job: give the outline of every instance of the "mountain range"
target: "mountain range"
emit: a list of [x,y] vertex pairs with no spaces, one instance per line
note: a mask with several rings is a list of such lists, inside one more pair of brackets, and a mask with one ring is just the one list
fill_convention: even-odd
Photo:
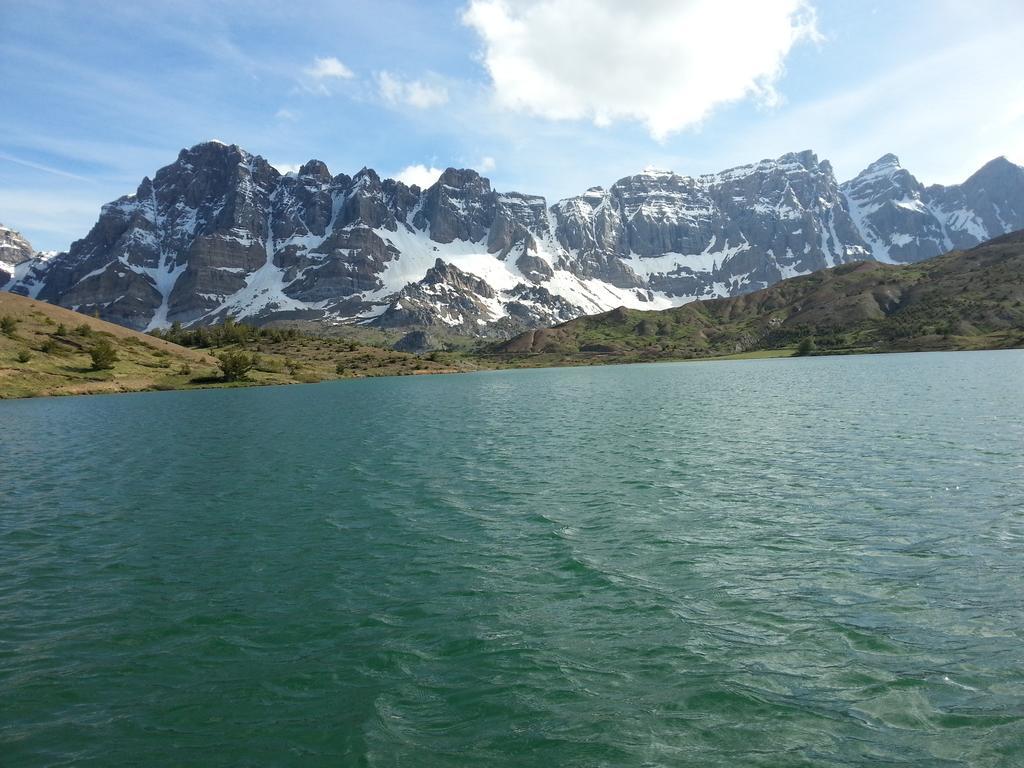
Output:
[[259,323],[277,320],[310,320],[325,324],[359,323],[382,328],[439,328],[470,335],[500,337],[616,308],[667,309],[696,300],[747,294],[788,278],[855,261],[913,263],[1024,227],[1024,169],[1001,157],[990,161],[959,186],[924,186],[888,154],[851,180],[839,184],[829,163],[809,150],[697,177],[651,169],[549,206],[542,196],[492,190],[490,181],[473,170],[449,168],[427,189],[380,177],[373,169],[334,176],[323,162],[312,160],[293,173],[281,173],[266,160],[235,145],[209,141],[181,151],[174,162],[141,181],[136,192],[105,205],[91,231],[62,254],[37,254],[12,230],[0,229],[0,283],[6,290],[72,308],[135,329],[212,324],[231,316]]
[[517,360],[535,358],[535,364],[616,362],[722,356],[781,350],[788,354],[803,341],[808,349],[833,353],[1011,348],[1024,346],[1024,231],[1017,231],[963,251],[957,251],[912,264],[892,265],[869,261],[843,265],[783,281],[766,289],[729,298],[700,301],[661,311],[638,311],[621,307],[598,315],[581,317],[551,328],[526,331],[509,340],[489,345],[490,352]]

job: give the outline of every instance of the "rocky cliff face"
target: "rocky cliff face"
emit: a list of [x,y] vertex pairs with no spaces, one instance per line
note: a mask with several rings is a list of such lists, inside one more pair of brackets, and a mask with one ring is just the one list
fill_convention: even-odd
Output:
[[829,164],[807,151],[706,176],[685,177],[669,172],[651,171],[621,180],[606,191],[596,187],[583,196],[566,200],[555,206],[559,243],[578,256],[569,267],[582,276],[599,279],[622,287],[637,286],[675,298],[727,295],[763,288],[783,278],[866,257],[868,250],[852,221]]
[[855,178],[840,186],[856,224],[876,260],[891,263],[909,263],[933,257],[951,250],[967,248],[1004,233],[1024,228],[1024,169],[1001,157],[989,162],[961,185],[926,187],[901,166],[896,155],[888,154],[876,161]]
[[838,185],[829,164],[807,151],[703,176],[687,177],[664,171],[646,171],[549,206],[541,196],[497,192],[476,171],[449,169],[427,190],[380,177],[372,170],[334,175],[316,159],[287,175],[237,146],[208,141],[181,152],[175,162],[142,181],[135,193],[104,206],[94,229],[53,260],[4,256],[7,289],[84,311],[138,329],[215,322],[228,315],[258,322],[272,318],[300,318],[391,327],[448,328],[475,335],[501,335],[615,307],[666,308],[698,298],[733,295],[759,289],[784,278],[855,260],[912,261],[1024,226],[1024,170],[1001,159],[988,164],[961,186],[925,188],[888,155],[846,184]]

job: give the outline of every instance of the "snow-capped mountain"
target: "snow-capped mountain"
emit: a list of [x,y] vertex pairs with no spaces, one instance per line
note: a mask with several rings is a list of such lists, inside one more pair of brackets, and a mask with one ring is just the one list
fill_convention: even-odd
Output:
[[1024,226],[1024,170],[1001,159],[991,162],[959,187],[922,187],[888,155],[840,187],[829,164],[807,151],[695,178],[652,169],[548,206],[544,197],[492,190],[489,180],[472,170],[449,169],[427,190],[380,177],[371,169],[333,176],[324,163],[312,159],[296,173],[281,174],[263,158],[212,140],[182,151],[175,162],[142,181],[136,193],[106,205],[90,234],[53,259],[23,261],[5,287],[139,329],[215,322],[227,315],[257,321],[300,318],[391,327],[449,327],[464,333],[495,336],[622,306],[658,309],[702,298],[750,292],[791,276],[866,257],[907,262]]
[[21,284],[30,281],[30,274],[34,268],[43,268],[56,254],[52,252],[36,252],[27,239],[15,230],[0,224],[0,290],[9,284],[12,288],[16,283]]
[[19,232],[0,224],[0,283],[5,283],[14,276],[17,266],[31,260],[36,253],[30,244]]
[[896,155],[888,154],[873,163],[854,179],[843,184],[841,188],[859,230],[876,260],[891,263],[907,263],[929,258],[956,249],[966,248],[1004,233],[1024,228],[1024,169],[1001,157],[990,161],[961,185],[926,187],[901,166]]

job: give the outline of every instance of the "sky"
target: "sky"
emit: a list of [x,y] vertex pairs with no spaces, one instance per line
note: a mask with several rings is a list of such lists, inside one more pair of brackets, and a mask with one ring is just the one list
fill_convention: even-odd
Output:
[[1024,78],[1020,77],[1019,46],[1024,37],[1024,3],[1019,0],[578,0],[357,0],[269,2],[0,0],[0,79],[4,94],[0,128],[0,222],[22,231],[38,250],[65,249],[95,223],[101,204],[133,192],[143,177],[172,162],[180,149],[213,138],[239,145],[286,171],[316,157],[337,174],[371,166],[381,174],[424,185],[449,166],[477,168],[500,190],[542,194],[552,202],[653,166],[695,176],[806,148],[831,161],[840,182],[890,151],[923,183],[958,183],[995,156],[1024,164]]

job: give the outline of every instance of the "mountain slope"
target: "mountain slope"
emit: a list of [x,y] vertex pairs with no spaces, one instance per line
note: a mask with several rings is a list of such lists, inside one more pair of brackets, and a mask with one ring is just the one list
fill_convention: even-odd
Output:
[[274,320],[361,324],[390,328],[444,328],[464,334],[494,338],[619,306],[661,310],[698,299],[740,295],[794,276],[866,258],[908,263],[1024,225],[1024,169],[998,158],[959,186],[925,188],[888,155],[842,186],[827,162],[806,151],[694,178],[652,169],[550,206],[541,196],[492,190],[489,180],[470,170],[447,169],[428,190],[379,177],[372,169],[334,176],[323,162],[311,160],[294,173],[282,174],[262,158],[234,145],[206,142],[181,151],[175,161],[142,181],[135,193],[106,205],[88,235],[54,258],[21,261],[5,289],[86,312],[135,329],[165,328],[173,322],[208,326],[228,316],[259,322]]
[[554,328],[530,331],[491,348],[494,353],[521,354],[642,356],[647,358],[712,356],[791,347],[806,338],[829,350],[866,351],[1023,346],[1024,342],[1024,232],[1016,232],[976,247],[910,265],[894,266],[869,261],[845,265],[785,281],[763,290],[731,298],[697,302],[665,311],[641,312],[620,308],[595,316],[575,319]]

